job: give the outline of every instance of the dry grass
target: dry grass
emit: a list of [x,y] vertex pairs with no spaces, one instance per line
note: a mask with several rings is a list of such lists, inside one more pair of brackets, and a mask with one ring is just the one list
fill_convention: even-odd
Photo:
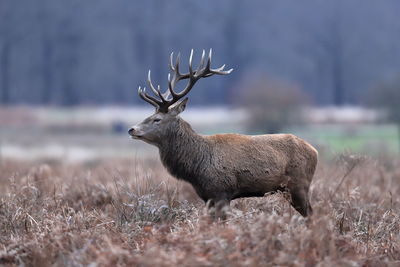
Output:
[[212,222],[190,186],[169,177],[157,161],[138,162],[131,160],[89,162],[84,164],[67,165],[60,162],[36,163],[2,161],[0,168],[0,264],[38,266],[58,265],[75,266],[85,265],[100,266],[130,265],[137,266],[240,266],[274,265],[289,266],[358,266],[400,266],[399,208],[400,180],[400,167],[397,162],[386,160],[385,164],[369,159],[347,156],[341,156],[338,161],[320,164],[311,189],[311,199],[315,214],[310,220],[306,220],[290,207],[282,193],[272,194],[262,198],[241,199],[233,202],[226,221]]

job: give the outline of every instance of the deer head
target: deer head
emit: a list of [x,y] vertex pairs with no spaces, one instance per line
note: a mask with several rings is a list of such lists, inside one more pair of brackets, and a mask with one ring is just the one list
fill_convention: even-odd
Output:
[[[156,145],[162,141],[168,129],[173,126],[179,119],[179,115],[185,108],[188,98],[186,96],[193,87],[196,82],[201,78],[209,77],[215,74],[220,75],[230,74],[233,69],[228,70],[224,70],[225,65],[215,69],[211,69],[211,64],[212,50],[210,49],[207,59],[205,57],[205,51],[203,50],[200,62],[198,68],[194,71],[192,66],[193,50],[191,50],[189,61],[189,73],[181,73],[179,68],[180,60],[180,55],[179,53],[174,64],[174,55],[171,53],[169,66],[172,73],[168,73],[168,87],[163,94],[158,84],[156,89],[151,80],[151,72],[149,69],[147,83],[154,95],[151,95],[146,92],[146,88],[138,87],[138,94],[142,99],[155,107],[155,113],[140,123],[130,128],[128,132],[132,138],[139,139],[151,144]],[[188,80],[187,84],[181,92],[176,92],[175,87],[180,80]]]

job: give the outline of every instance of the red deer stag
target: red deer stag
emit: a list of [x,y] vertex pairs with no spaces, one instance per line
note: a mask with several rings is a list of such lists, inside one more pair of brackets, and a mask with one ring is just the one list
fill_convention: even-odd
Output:
[[[291,134],[279,134],[250,136],[237,134],[219,134],[207,136],[197,134],[188,123],[178,116],[185,108],[188,99],[186,96],[199,79],[215,75],[225,75],[231,73],[232,69],[224,70],[225,65],[216,69],[211,69],[211,50],[206,60],[204,50],[197,70],[193,70],[192,63],[193,49],[189,58],[189,73],[180,73],[180,58],[179,53],[174,65],[172,52],[170,59],[170,68],[173,74],[168,76],[168,89],[163,93],[158,85],[156,89],[151,80],[149,70],[147,82],[154,96],[147,93],[145,88],[139,87],[138,92],[141,98],[156,108],[155,113],[130,129],[129,133],[132,138],[142,140],[157,147],[163,164],[173,176],[186,181],[190,183],[201,198],[219,210],[233,199],[245,197],[262,197],[268,192],[280,190],[289,192],[291,197],[291,205],[304,217],[313,213],[308,196],[309,189],[317,163],[317,151],[309,144],[303,140]],[[180,80],[188,80],[187,84],[182,91],[176,92],[174,88]]]

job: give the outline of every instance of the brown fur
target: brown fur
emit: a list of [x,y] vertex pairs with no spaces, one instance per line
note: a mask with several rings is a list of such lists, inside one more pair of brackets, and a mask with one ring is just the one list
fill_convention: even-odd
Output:
[[278,190],[287,190],[291,196],[291,204],[301,215],[306,216],[311,214],[312,210],[308,197],[309,188],[317,163],[318,152],[309,144],[296,136],[289,134],[261,135],[253,136],[234,134],[220,134],[209,136],[201,136],[194,132],[188,123],[178,117],[174,120],[169,122],[162,132],[163,136],[153,142],[159,149],[161,160],[170,173],[176,177],[191,183],[200,197],[206,202],[210,200],[213,203],[228,203],[235,198],[257,196],[262,196],[266,193]]

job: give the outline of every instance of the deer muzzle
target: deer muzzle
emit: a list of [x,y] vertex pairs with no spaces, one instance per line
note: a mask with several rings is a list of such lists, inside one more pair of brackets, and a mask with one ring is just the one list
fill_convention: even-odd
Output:
[[138,132],[138,130],[135,126],[133,127],[128,130],[128,134],[133,138],[140,138],[141,136]]

